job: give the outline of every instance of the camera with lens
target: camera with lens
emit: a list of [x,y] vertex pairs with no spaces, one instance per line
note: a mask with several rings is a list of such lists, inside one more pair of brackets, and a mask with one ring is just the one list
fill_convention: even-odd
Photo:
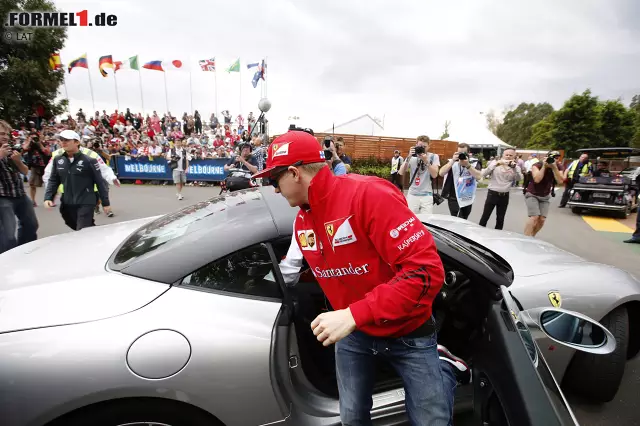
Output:
[[290,124],[288,131],[303,131],[312,135],[314,135],[314,131],[312,129],[308,128],[304,128],[298,127],[294,124]]
[[331,136],[326,136],[324,139],[323,143],[326,149],[329,149],[332,141],[333,141]]
[[468,158],[467,154],[465,152],[462,152],[458,153],[458,159],[461,160],[467,160]]
[[552,155],[549,155],[545,160],[546,163],[550,165],[551,164],[555,163],[557,157]]
[[414,147],[414,152],[413,156],[416,157],[425,153],[425,147],[423,146],[418,146],[418,145]]

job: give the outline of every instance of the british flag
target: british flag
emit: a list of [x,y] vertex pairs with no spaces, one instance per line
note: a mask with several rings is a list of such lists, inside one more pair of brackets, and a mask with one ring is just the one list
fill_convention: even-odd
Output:
[[215,58],[211,58],[211,59],[200,60],[199,63],[200,66],[203,71],[215,71]]

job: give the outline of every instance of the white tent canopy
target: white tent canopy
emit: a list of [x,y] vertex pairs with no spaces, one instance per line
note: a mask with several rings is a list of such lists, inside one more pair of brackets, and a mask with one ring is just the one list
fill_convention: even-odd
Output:
[[492,148],[495,149],[503,149],[512,146],[504,142],[483,125],[474,125],[462,127],[456,126],[453,122],[449,132],[450,136],[446,139],[454,141],[467,143],[472,149]]

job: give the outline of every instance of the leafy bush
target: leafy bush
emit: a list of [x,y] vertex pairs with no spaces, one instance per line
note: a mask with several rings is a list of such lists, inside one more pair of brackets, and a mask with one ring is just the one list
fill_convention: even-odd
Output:
[[386,179],[390,178],[391,166],[389,160],[381,160],[377,158],[371,158],[367,159],[363,159],[353,160],[351,167],[351,173],[355,173],[363,175],[374,176]]

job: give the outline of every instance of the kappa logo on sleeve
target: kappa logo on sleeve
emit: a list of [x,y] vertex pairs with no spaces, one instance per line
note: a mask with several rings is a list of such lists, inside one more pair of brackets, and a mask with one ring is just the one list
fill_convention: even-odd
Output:
[[289,146],[291,142],[285,142],[287,143],[279,144],[273,144],[273,153],[272,158],[279,157],[279,156],[288,155],[289,151]]
[[336,247],[354,243],[357,241],[355,234],[350,224],[350,220],[351,216],[350,216],[325,223],[325,229],[329,240],[333,249]]
[[301,249],[304,251],[317,251],[317,244],[315,232],[314,230],[298,230],[297,233],[297,237],[300,243]]

